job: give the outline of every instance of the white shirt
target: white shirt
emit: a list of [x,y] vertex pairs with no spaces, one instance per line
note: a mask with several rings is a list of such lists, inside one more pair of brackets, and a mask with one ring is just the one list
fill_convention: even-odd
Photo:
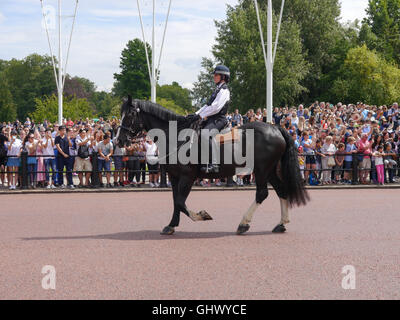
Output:
[[146,159],[152,162],[156,162],[158,160],[157,151],[157,146],[154,142],[151,144],[150,144],[146,142],[145,144],[146,154]]
[[[376,155],[375,157],[373,157],[375,161],[375,165],[377,166],[378,165],[382,165],[384,164],[384,160],[382,156],[377,157]],[[379,152],[377,151],[373,154],[378,154]]]
[[118,143],[116,136],[113,140],[113,145],[115,145],[116,146],[114,151],[114,155],[117,156],[124,156],[126,154],[125,149],[126,148],[120,148],[118,144]]
[[[21,140],[17,138],[13,143],[10,151],[9,149],[7,155],[10,156],[18,156],[21,148],[22,146],[22,142]],[[6,142],[6,144],[7,148],[8,148],[11,142]]]
[[42,151],[43,155],[48,156],[53,156],[51,157],[44,157],[44,160],[50,159],[54,158],[54,148],[52,144],[52,140],[54,143],[54,139],[52,138],[47,139],[49,138],[44,137],[42,140],[42,144],[45,145],[47,140],[47,147],[42,149]]
[[221,110],[230,99],[230,91],[227,89],[221,89],[213,103],[209,106],[207,105],[203,106],[200,110],[195,113],[198,115],[204,119],[204,118],[212,116],[219,113]]

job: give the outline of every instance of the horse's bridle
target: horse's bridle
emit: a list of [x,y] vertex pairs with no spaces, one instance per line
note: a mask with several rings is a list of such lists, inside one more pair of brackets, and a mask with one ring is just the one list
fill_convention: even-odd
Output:
[[128,132],[132,135],[132,138],[135,138],[140,135],[144,127],[144,125],[142,121],[141,122],[140,117],[137,117],[139,123],[138,125],[139,131],[138,129],[136,134],[134,130],[125,126],[121,123],[118,128],[122,129]]
[[138,136],[140,133],[141,132],[136,133],[130,128],[127,127],[122,125],[122,124],[117,128],[120,128],[126,131],[127,131],[134,137]]

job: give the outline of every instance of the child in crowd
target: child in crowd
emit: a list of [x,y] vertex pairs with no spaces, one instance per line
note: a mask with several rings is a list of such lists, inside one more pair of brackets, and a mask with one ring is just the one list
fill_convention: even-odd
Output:
[[347,139],[347,143],[345,151],[346,157],[345,155],[344,162],[344,183],[347,184],[351,184],[351,180],[350,179],[353,161],[354,154],[357,153],[357,148],[355,144],[355,140],[356,141],[354,137],[350,137]]
[[[385,144],[385,150],[384,163],[385,167],[388,172],[389,179],[389,183],[394,183],[394,179],[393,181],[394,175],[394,169],[397,165],[397,163],[395,160],[396,154],[392,149],[392,144],[389,142]],[[385,176],[385,181],[387,181],[386,178],[386,173]]]
[[384,162],[383,157],[386,155],[383,153],[383,149],[384,149],[382,145],[379,145],[377,149],[378,150],[374,152],[373,155],[375,158],[375,164],[377,172],[378,178],[378,184],[383,185],[384,185]]
[[336,151],[335,158],[336,165],[334,169],[335,175],[335,182],[343,184],[343,181],[341,181],[342,174],[343,172],[344,161],[345,155],[344,157],[345,151],[345,147],[344,143],[339,143],[338,146],[338,150]]
[[298,149],[299,157],[298,156],[299,160],[299,164],[301,172],[302,178],[305,179],[304,171],[305,169],[305,157],[303,155],[303,148],[301,145]]

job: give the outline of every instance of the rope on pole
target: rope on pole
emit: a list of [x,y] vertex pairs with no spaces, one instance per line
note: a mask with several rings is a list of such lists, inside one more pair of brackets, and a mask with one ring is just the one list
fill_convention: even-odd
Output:
[[157,70],[159,70],[162,54],[164,44],[166,33],[170,12],[172,0],[170,0],[166,19],[164,30],[163,36],[162,43],[160,51],[159,59],[158,63]]
[[267,66],[267,56],[266,52],[264,39],[262,27],[259,13],[259,9],[257,1],[258,0],[254,0],[254,3],[256,11],[257,18],[259,30],[261,40],[262,44],[263,53],[265,62],[265,66]]
[[280,32],[281,24],[283,13],[285,2],[285,0],[282,0],[280,15],[277,31],[275,43],[273,58],[273,63],[274,65],[276,54],[277,48]]
[[[138,11],[140,20],[141,27],[143,40],[144,42],[146,56],[148,68],[149,76],[151,81],[153,81],[152,76],[152,72],[151,70],[149,57],[147,48],[147,44],[145,36],[143,23],[140,6],[139,1],[140,0],[137,0]],[[154,56],[154,51],[153,54],[152,52],[153,56]]]
[[76,0],[76,3],[74,12],[73,21],[71,29],[70,37],[68,47],[66,60],[64,68],[64,72],[62,84],[62,90],[64,87],[67,71],[67,67],[69,59],[70,47],[71,47],[72,37],[74,29],[76,19],[78,4],[79,0]]
[[55,80],[57,86],[57,90],[61,89],[60,88],[58,81],[56,67],[55,61],[50,39],[48,28],[48,26],[45,13],[44,12],[43,0],[40,0],[41,3],[42,13],[44,20],[45,28],[47,36],[48,43],[50,51],[52,61]]

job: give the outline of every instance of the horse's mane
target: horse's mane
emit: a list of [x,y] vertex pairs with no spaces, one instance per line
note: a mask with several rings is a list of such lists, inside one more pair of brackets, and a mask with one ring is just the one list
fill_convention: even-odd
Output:
[[185,120],[185,117],[183,116],[178,115],[172,111],[165,108],[158,104],[154,103],[150,101],[137,100],[133,100],[133,104],[134,106],[136,102],[137,107],[142,111],[146,113],[150,114],[162,120],[167,121],[176,121],[180,122]]
[[187,121],[186,117],[177,114],[172,111],[165,108],[158,104],[145,100],[141,100],[135,99],[130,102],[129,100],[124,103],[121,108],[121,113],[128,113],[130,108],[137,108],[144,113],[149,114],[159,119],[167,122],[170,121],[177,121],[179,130],[189,127],[190,124]]

